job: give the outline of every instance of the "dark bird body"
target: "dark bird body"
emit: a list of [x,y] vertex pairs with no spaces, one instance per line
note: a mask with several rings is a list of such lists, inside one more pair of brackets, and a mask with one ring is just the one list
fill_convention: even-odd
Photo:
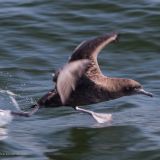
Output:
[[111,78],[103,75],[100,69],[97,61],[97,57],[100,51],[106,46],[110,43],[117,40],[117,34],[113,34],[111,35],[105,35],[89,40],[82,42],[74,51],[67,64],[61,69],[54,74],[53,80],[56,84],[54,89],[50,91],[37,101],[37,103],[33,106],[44,107],[52,107],[69,106],[73,107],[87,105],[111,100],[119,98],[124,96],[128,96],[136,94],[143,94],[148,96],[152,96],[152,94],[143,90],[142,86],[137,82],[133,80],[129,79],[121,78]]
[[[52,107],[56,107],[65,105],[66,106],[79,106],[93,104],[105,101],[107,101],[122,97],[123,96],[128,96],[134,94],[132,89],[142,89],[142,87],[139,83],[135,81],[130,79],[120,78],[112,78],[104,76],[101,71],[98,64],[97,59],[98,53],[108,44],[113,41],[116,41],[117,37],[116,33],[111,35],[105,35],[97,38],[82,42],[75,50],[69,60],[68,64],[70,64],[74,62],[84,60],[88,60],[88,64],[86,67],[84,72],[81,77],[78,78],[75,86],[75,89],[71,91],[72,92],[66,96],[68,96],[65,102],[63,104],[59,95],[59,92],[56,88],[48,93],[38,101],[39,106]],[[65,75],[62,81],[68,81],[70,81],[70,79],[66,79]],[[54,81],[57,83],[57,77],[59,76],[59,72],[55,77],[56,77]],[[78,73],[79,69],[75,71]],[[62,82],[60,85],[64,85]],[[64,91],[65,89],[66,86],[64,86]],[[143,92],[144,94],[148,92]],[[63,71],[59,71],[62,72],[63,75]],[[65,85],[69,85],[67,83]],[[76,75],[71,75],[74,76]]]

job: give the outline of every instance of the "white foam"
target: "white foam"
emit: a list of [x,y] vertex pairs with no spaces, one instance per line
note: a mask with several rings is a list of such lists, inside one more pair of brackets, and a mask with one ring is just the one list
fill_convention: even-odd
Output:
[[1,110],[0,108],[0,127],[3,127],[10,123],[12,121],[13,117],[11,114],[11,111],[9,110]]
[[6,128],[0,128],[0,140],[3,140],[7,138],[8,136],[8,129]]
[[9,97],[11,100],[16,109],[19,111],[21,110],[18,103],[15,98],[17,95],[18,97],[18,95],[9,90],[0,90],[0,93],[4,93],[8,95],[9,95]]
[[5,93],[11,96],[19,96],[9,90],[0,90],[0,93]]
[[[0,109],[0,140],[4,138],[1,137],[4,137],[3,134],[4,136],[3,132],[4,134],[3,130],[4,132],[3,127],[4,127],[10,123],[11,123],[11,122],[13,119],[13,117],[11,113],[11,110],[4,110]],[[3,93],[8,95],[11,100],[13,104],[16,108],[16,109],[20,111],[20,108],[17,101],[16,102],[15,96],[17,96],[16,94],[8,90],[0,90],[0,93]]]

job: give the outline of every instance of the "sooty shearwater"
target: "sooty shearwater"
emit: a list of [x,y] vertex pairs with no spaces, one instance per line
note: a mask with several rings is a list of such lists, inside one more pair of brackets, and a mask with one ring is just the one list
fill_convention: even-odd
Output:
[[[70,106],[79,111],[85,112],[91,115],[99,122],[104,122],[106,117],[107,118],[105,114],[97,113],[77,107],[79,106],[88,105],[111,100],[126,96],[141,94],[152,97],[152,93],[146,92],[143,88],[141,84],[136,81],[131,79],[121,78],[115,78],[104,76],[100,69],[97,61],[97,57],[101,50],[110,43],[116,41],[119,35],[116,34],[109,35],[104,35],[90,40],[84,41],[75,49],[67,64],[62,68],[57,71],[54,75],[53,80],[55,83],[55,88],[50,91],[37,101],[37,104],[33,105],[34,109],[30,112],[12,112],[13,115],[29,116],[36,112],[40,107],[51,107]],[[111,116],[108,114],[109,118]]]

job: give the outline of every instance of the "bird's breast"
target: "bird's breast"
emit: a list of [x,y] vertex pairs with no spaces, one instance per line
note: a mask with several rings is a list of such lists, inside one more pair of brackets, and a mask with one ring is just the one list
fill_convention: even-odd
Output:
[[67,105],[76,106],[86,105],[93,104],[101,102],[110,100],[109,94],[108,94],[107,90],[97,85],[89,84],[87,85],[85,85],[77,87],[75,91],[72,92],[67,102]]

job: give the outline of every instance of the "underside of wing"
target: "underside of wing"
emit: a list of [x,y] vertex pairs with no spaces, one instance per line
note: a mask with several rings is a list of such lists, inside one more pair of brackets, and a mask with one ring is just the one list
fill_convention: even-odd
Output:
[[58,77],[57,80],[57,90],[60,96],[62,103],[63,104],[65,104],[72,91],[75,90],[76,85],[79,78],[82,76],[89,64],[90,63],[89,60],[83,59],[84,60],[79,60],[69,63],[63,67],[63,69],[59,71]]

